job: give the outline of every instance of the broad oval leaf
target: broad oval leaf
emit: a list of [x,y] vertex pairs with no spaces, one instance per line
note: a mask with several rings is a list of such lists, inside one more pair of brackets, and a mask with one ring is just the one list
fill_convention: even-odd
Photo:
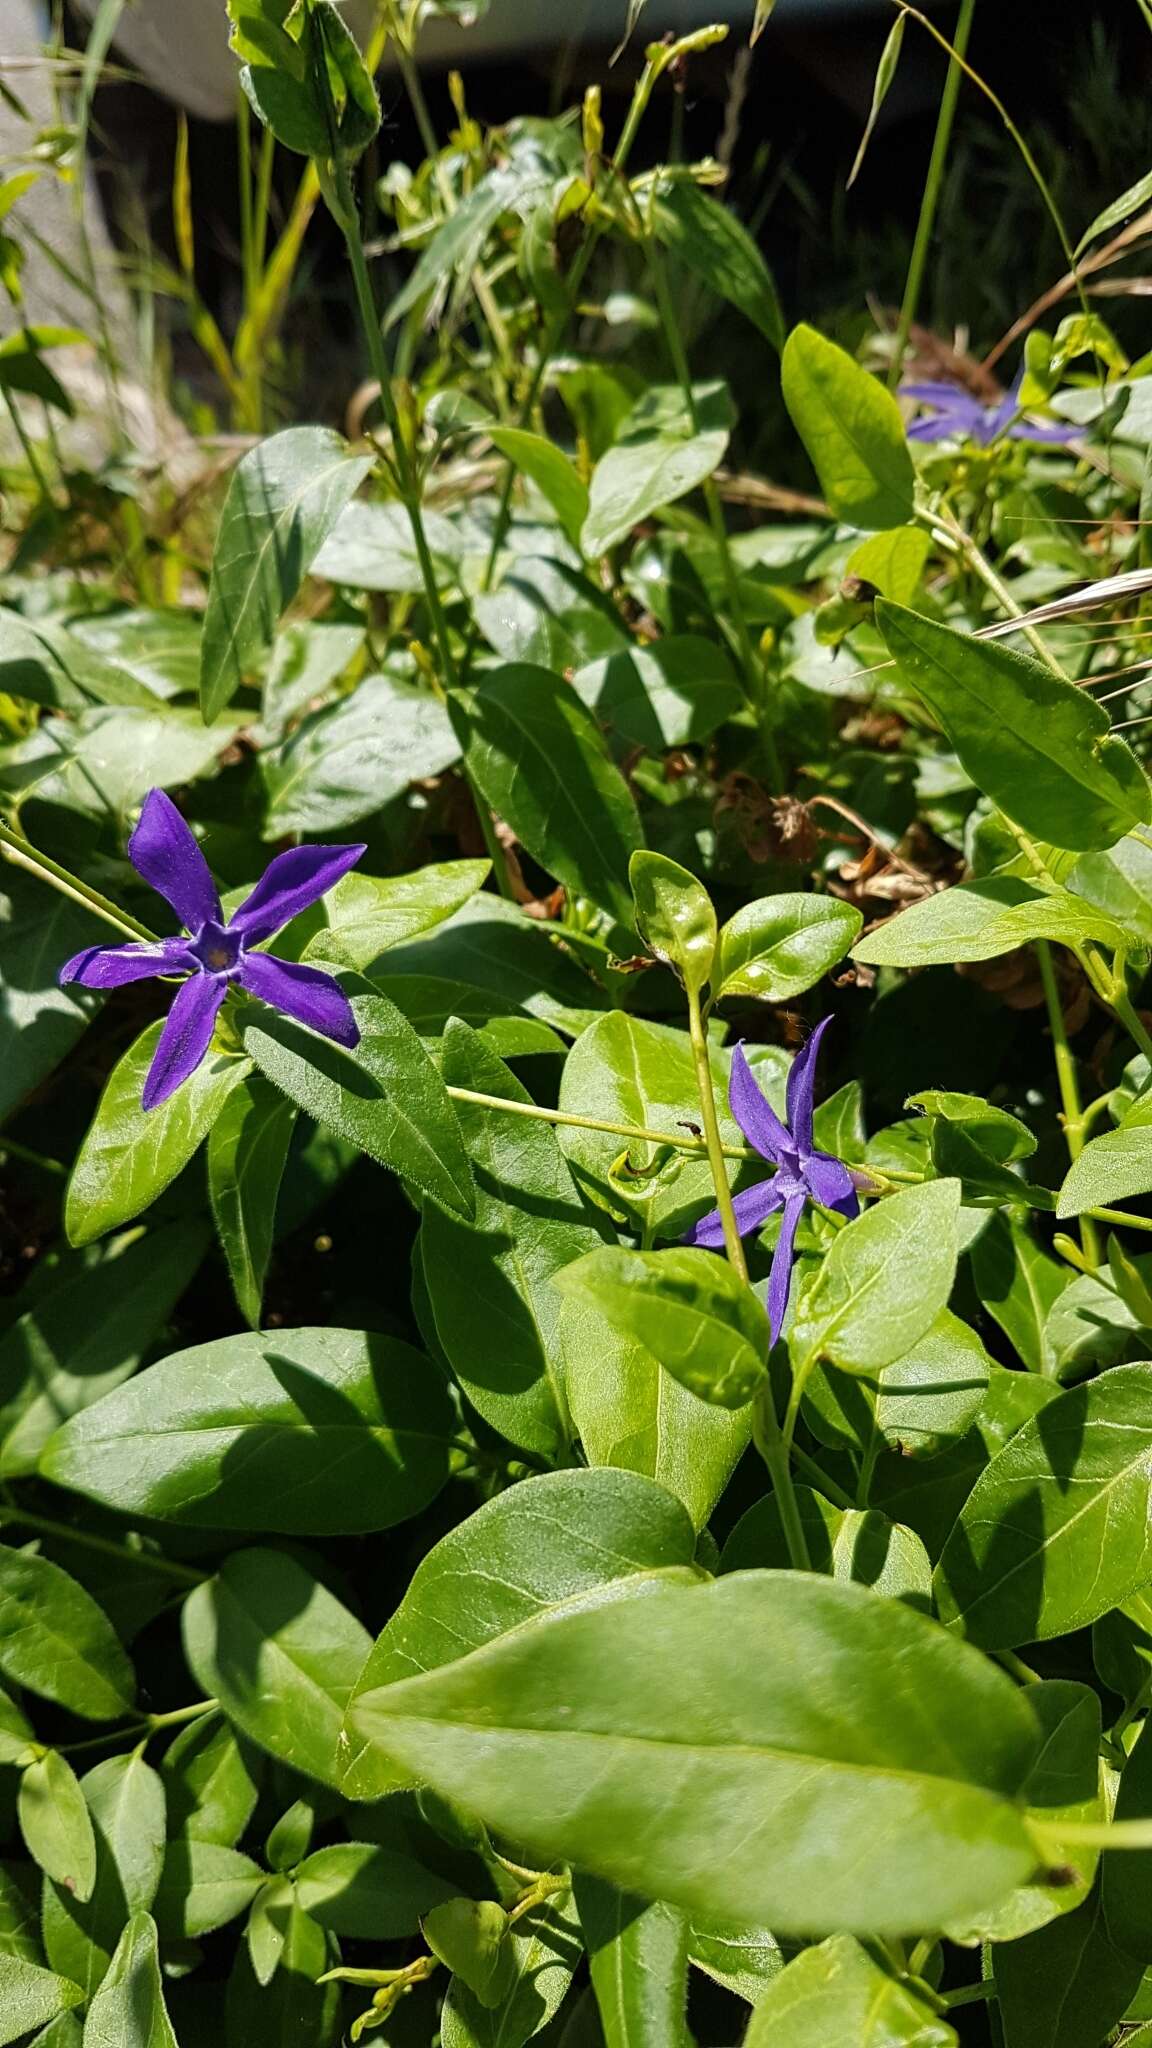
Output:
[[19,1956],[0,1953],[0,2043],[4,2047],[47,2025],[59,2015],[70,2011],[83,2002],[84,1994],[82,1988],[64,1977]]
[[0,1670],[10,1681],[85,1718],[98,1721],[117,1719],[130,1712],[135,1700],[135,1675],[115,1631],[100,1607],[70,1575],[41,1556],[0,1546]]
[[726,384],[717,381],[694,386],[691,410],[687,407],[681,386],[650,386],[622,421],[614,444],[601,458],[593,472],[590,489],[590,509],[581,534],[581,546],[586,557],[601,556],[627,538],[637,524],[658,509],[673,502],[703,483],[722,461],[733,424],[733,410]]
[[631,858],[629,873],[636,908],[635,923],[651,952],[675,971],[690,992],[698,994],[711,977],[717,937],[717,920],[710,898],[701,883],[683,867],[662,854],[640,849]]
[[27,1766],[21,1775],[17,1806],[21,1832],[28,1851],[44,1873],[75,1896],[82,1904],[90,1898],[96,1878],[96,1846],[87,1804],[71,1766],[59,1752],[49,1749]]
[[801,1297],[790,1341],[794,1355],[801,1359],[824,1357],[847,1371],[877,1372],[905,1354],[925,1336],[947,1303],[955,1275],[958,1254],[959,1182],[941,1180],[907,1188],[871,1206],[862,1216],[839,1231],[817,1275]]
[[184,1607],[184,1643],[189,1666],[206,1692],[219,1698],[226,1714],[252,1742],[305,1775],[339,1785],[342,1766],[340,1739],[345,1707],[373,1644],[362,1624],[315,1578],[290,1556],[254,1547],[232,1554],[212,1582],[196,1589]]
[[834,898],[796,892],[785,892],[746,904],[721,930],[717,983],[717,996],[751,996],[775,1002],[786,1002],[810,988],[846,954],[862,928],[863,916],[859,910]]
[[1092,907],[1066,890],[1044,891],[1025,881],[1009,876],[993,876],[957,885],[930,896],[879,925],[854,946],[852,958],[873,966],[920,967],[991,959],[1040,938],[1072,946],[1094,940],[1115,950],[1129,943],[1123,926],[1109,915]]
[[156,1924],[146,1912],[135,1915],[126,1926],[107,1973],[90,2006],[84,2026],[84,2048],[179,2048],[165,2005]]
[[250,1905],[265,1880],[265,1871],[249,1857],[234,1849],[193,1837],[173,1840],[168,1846],[156,1902],[156,1916],[166,1939],[194,1940],[215,1931],[236,1917]]
[[625,1336],[642,1346],[685,1386],[705,1400],[734,1410],[748,1403],[764,1379],[769,1345],[768,1319],[760,1300],[726,1262],[699,1248],[678,1248],[647,1252],[605,1247],[587,1253],[557,1275],[555,1283],[562,1293],[588,1305]]
[[446,1386],[425,1357],[400,1340],[369,1332],[307,1329],[222,1338],[173,1355],[65,1424],[48,1445],[40,1468],[56,1482],[120,1510],[193,1527],[318,1534],[348,1534],[389,1527],[424,1509],[448,1478],[448,1443],[455,1421]]
[[1152,1364],[1140,1363],[1114,1368],[1092,1382],[1066,1390],[1020,1430],[978,1478],[944,1549],[937,1572],[937,1599],[941,1619],[987,1649],[1007,1648],[1068,1633],[1095,1621],[1152,1577]]
[[352,456],[343,438],[325,427],[292,427],[262,441],[241,459],[231,479],[217,534],[201,644],[200,700],[205,723],[211,722],[258,665],[273,641],[279,617],[294,597],[327,535],[371,468],[372,456]]
[[59,1883],[44,1887],[42,1921],[46,1949],[52,1965],[80,1983],[89,1999],[105,1975],[128,1916],[151,1907],[159,1886],[164,1860],[166,1811],[163,1782],[138,1753],[111,1757],[85,1774],[80,1787],[90,1815],[96,1855],[95,1883],[90,1898],[82,1903],[71,1889]]
[[553,1902],[521,1919],[509,1932],[511,1964],[507,1991],[496,2007],[485,2006],[458,1976],[452,1980],[441,2014],[441,2048],[520,2048],[553,2018],[567,1992],[580,1955],[579,1930],[571,1897]]
[[1037,1727],[1021,1692],[995,1667],[921,1615],[860,1588],[791,1572],[738,1574],[710,1585],[665,1588],[643,1599],[570,1614],[499,1640],[437,1671],[359,1694],[356,1723],[377,1750],[543,1857],[562,1856],[628,1890],[733,1920],[807,1934],[829,1925],[866,1933],[925,1931],[1003,1897],[1032,1870],[1036,1853],[1016,1802],[1037,1748]]
[[1152,819],[1152,783],[1125,742],[1110,736],[1109,711],[1086,691],[1060,678],[1034,658],[962,632],[885,600],[876,602],[876,619],[899,671],[941,723],[971,779],[1016,823],[1038,838],[1065,849],[1108,849],[1129,830]]
[[406,943],[450,918],[477,894],[492,869],[488,860],[463,860],[431,864],[411,874],[383,877],[350,873],[322,901],[327,924],[312,937],[301,956],[308,961],[316,958],[364,971],[389,948]]
[[743,2048],[824,2048],[900,2048],[956,2048],[957,2033],[914,1988],[848,1934],[839,1934],[801,1952],[774,1978],[757,2002]]
[[627,1896],[599,1879],[580,1873],[573,1886],[606,2048],[678,2048],[683,2039],[688,1967],[688,1928],[686,1916],[668,1905]]
[[371,1842],[350,1841],[331,1844],[305,1857],[294,1871],[299,1905],[322,1926],[339,1935],[357,1939],[383,1941],[417,1934],[422,1916],[454,1893],[453,1884],[406,1853]]
[[39,1083],[47,1077],[82,1034],[99,998],[73,984],[61,988],[57,979],[60,963],[85,945],[98,943],[103,935],[98,919],[75,901],[38,881],[34,876],[6,863],[0,893],[0,937],[4,959],[5,1054],[0,1076],[0,1116],[7,1118]]
[[260,1326],[264,1284],[273,1241],[276,1203],[297,1114],[296,1106],[260,1074],[254,1074],[231,1092],[209,1135],[207,1151],[208,1183],[213,1216],[240,1312],[255,1330]]
[[350,1000],[362,1035],[356,1048],[344,1048],[263,1005],[240,1013],[242,1042],[263,1073],[308,1115],[401,1176],[450,1213],[469,1220],[475,1211],[471,1173],[454,1110],[433,1064],[412,1025],[388,996],[353,984]]
[[897,403],[883,385],[842,349],[805,324],[790,333],[782,357],[782,391],[791,418],[813,464],[829,506],[837,516],[860,528],[881,530],[902,525],[912,517],[915,474],[905,440],[903,423]]
[[1140,1105],[1124,1117],[1116,1129],[1089,1140],[1071,1166],[1060,1189],[1056,1213],[1061,1219],[1078,1215],[1088,1208],[1105,1207],[1152,1190],[1152,1106]]
[[468,769],[488,804],[507,821],[529,852],[574,893],[585,894],[626,926],[632,921],[632,902],[628,882],[629,855],[643,842],[639,816],[627,784],[609,757],[594,719],[573,688],[548,670],[520,662],[481,676],[473,688],[455,694],[451,708]]
[[778,351],[783,345],[784,325],[775,287],[758,245],[729,207],[702,189],[690,177],[664,178],[651,197],[649,221],[656,238],[713,290],[745,315]]
[[743,700],[739,682],[723,647],[697,633],[669,633],[647,646],[631,643],[576,670],[572,685],[607,732],[657,755],[677,746],[706,738],[738,710]]

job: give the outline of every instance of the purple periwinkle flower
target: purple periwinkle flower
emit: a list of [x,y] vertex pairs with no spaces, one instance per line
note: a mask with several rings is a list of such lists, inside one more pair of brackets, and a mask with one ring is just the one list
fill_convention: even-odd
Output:
[[1083,427],[1072,424],[1038,426],[1018,417],[1021,379],[1020,375],[999,403],[990,405],[959,386],[945,381],[911,382],[900,386],[900,396],[914,400],[918,406],[928,405],[936,409],[930,416],[914,419],[907,429],[908,438],[926,443],[965,438],[984,448],[1005,433],[1010,439],[1065,445],[1083,435]]
[[[821,1039],[832,1019],[821,1020],[792,1063],[787,1080],[786,1123],[779,1119],[754,1078],[741,1045],[733,1050],[729,1095],[732,1114],[751,1145],[777,1168],[775,1175],[734,1196],[733,1208],[741,1237],[759,1228],[771,1213],[784,1210],[770,1274],[767,1303],[772,1344],[779,1338],[788,1305],[796,1231],[805,1205],[809,1199],[850,1219],[859,1215],[858,1193],[847,1165],[813,1146],[815,1068]],[[723,1249],[723,1228],[719,1210],[712,1210],[687,1233],[684,1242],[711,1249]]]
[[274,857],[251,892],[225,925],[218,893],[200,846],[168,795],[154,788],[146,799],[127,851],[137,873],[167,900],[184,927],[187,936],[82,950],[60,970],[59,981],[104,990],[156,976],[188,975],[177,990],[145,1083],[141,1104],[146,1111],[164,1102],[188,1079],[207,1053],[220,1007],[232,983],[348,1048],[358,1043],[359,1031],[347,996],[331,974],[254,949],[319,899],[362,857],[366,846],[300,846]]

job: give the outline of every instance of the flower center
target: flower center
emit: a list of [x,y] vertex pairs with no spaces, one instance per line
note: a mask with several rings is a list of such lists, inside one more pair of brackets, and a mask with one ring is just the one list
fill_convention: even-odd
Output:
[[242,944],[241,936],[212,920],[203,926],[193,942],[192,950],[204,970],[211,974],[230,974],[236,969]]

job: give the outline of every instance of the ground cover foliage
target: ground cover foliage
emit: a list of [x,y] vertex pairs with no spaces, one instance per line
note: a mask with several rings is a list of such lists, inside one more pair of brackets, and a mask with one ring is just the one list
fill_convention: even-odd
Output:
[[[1069,235],[1039,176],[1035,218],[1069,275],[996,374],[915,327],[916,297],[855,351],[791,315],[709,163],[634,170],[645,113],[725,31],[650,46],[621,128],[609,134],[596,90],[569,116],[482,132],[456,83],[457,129],[412,173],[393,165],[373,196],[410,271],[386,304],[363,232],[363,164],[381,123],[370,67],[328,0],[231,0],[232,37],[251,120],[243,346],[195,298],[194,204],[177,184],[185,308],[247,438],[187,496],[119,461],[81,475],[55,437],[72,404],[50,361],[71,335],[19,326],[21,170],[0,187],[0,263],[17,324],[0,349],[0,387],[22,441],[6,477],[0,659],[5,1284],[0,1365],[0,2040],[58,2048],[326,2047],[349,2038],[456,2048],[670,2048],[745,2040],[750,2048],[1085,2048],[1152,2037],[1152,1039],[1152,787],[1144,764],[1152,361],[1130,360],[1082,286],[1141,245],[1152,178]],[[343,231],[371,380],[343,422],[259,429],[282,282],[317,202]],[[738,408],[706,345],[717,321],[748,326],[803,487],[743,473]],[[272,142],[304,159],[303,203],[268,258],[253,223]],[[419,113],[415,41],[429,6],[381,15]],[[879,108],[909,33],[936,33],[902,12],[879,65]]]

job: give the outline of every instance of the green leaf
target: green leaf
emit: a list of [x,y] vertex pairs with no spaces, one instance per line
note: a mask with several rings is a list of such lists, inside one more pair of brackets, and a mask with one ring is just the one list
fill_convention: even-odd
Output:
[[166,1939],[195,1940],[222,1927],[246,1909],[266,1879],[264,1870],[250,1858],[234,1849],[193,1838],[173,1840],[168,1846],[156,1902],[156,1916]]
[[424,1356],[399,1339],[371,1333],[323,1328],[226,1337],[176,1353],[79,1415],[55,1435],[41,1460],[41,1470],[59,1484],[125,1512],[192,1527],[326,1535],[383,1529],[420,1512],[438,1493],[448,1477],[448,1443],[455,1421],[447,1390]]
[[893,23],[881,52],[874,81],[872,100],[864,131],[844,189],[850,190],[856,181],[878,118],[894,79],[901,51],[906,18],[901,14]]
[[847,1934],[838,1934],[798,1955],[774,1978],[755,2007],[744,2048],[769,2048],[785,2041],[792,2048],[888,2048],[954,2048],[958,2038],[953,2029],[915,1989]]
[[782,384],[785,404],[816,471],[824,495],[834,514],[855,527],[888,530],[912,518],[915,475],[898,405],[882,384],[842,349],[804,324],[790,333],[782,356]]
[[232,1092],[209,1135],[207,1151],[208,1185],[214,1221],[241,1314],[255,1330],[260,1326],[263,1291],[274,1235],[276,1202],[297,1115],[296,1105],[277,1091],[261,1074],[254,1074]]
[[797,892],[787,892],[746,903],[721,930],[717,997],[750,996],[785,1003],[810,988],[846,954],[862,928],[863,916],[855,907],[832,898]]
[[[410,519],[404,507],[396,502],[358,501],[345,507],[312,563],[312,574],[334,583],[392,594],[419,594],[424,586],[424,572],[416,548]],[[458,582],[462,541],[455,525],[442,515],[425,508],[422,519],[437,585],[451,585]]]
[[131,1665],[103,1610],[73,1578],[43,1557],[0,1546],[0,1670],[8,1680],[88,1720],[116,1720],[131,1711],[135,1698],[135,1682]]
[[22,1958],[0,1953],[0,2044],[8,2045],[46,2025],[59,2015],[69,2011],[82,2003],[84,1995],[81,1988],[67,1979]]
[[[583,1209],[552,1129],[545,1123],[461,1101],[457,1109],[478,1188],[475,1226],[463,1225],[441,1212],[428,1211],[420,1236],[422,1264],[439,1343],[470,1401],[491,1425],[516,1444],[550,1458],[563,1454],[570,1434],[565,1399],[561,1304],[552,1283],[557,1273],[599,1241]],[[445,1084],[516,1102],[530,1101],[527,1091],[466,1024],[453,1019],[444,1035],[441,1071]]]
[[941,1179],[905,1189],[875,1204],[837,1234],[818,1273],[801,1297],[790,1341],[794,1358],[824,1357],[845,1370],[874,1373],[898,1360],[924,1337],[949,1299],[958,1257],[959,1182]]
[[917,1342],[884,1370],[875,1387],[875,1424],[885,1442],[905,1455],[931,1455],[948,1441],[961,1437],[974,1421],[983,1404],[988,1387],[991,1361],[977,1334],[949,1310],[944,1308]]
[[288,1902],[277,1908],[279,1944],[278,1966],[270,1982],[258,1977],[247,1943],[239,1943],[227,1994],[228,2043],[240,2048],[259,2042],[261,2048],[336,2048],[340,2037],[341,1996],[339,1984],[317,1982],[339,1959],[334,1941],[301,1909],[292,1887],[285,1887]]
[[653,1904],[624,1894],[594,1877],[578,1874],[574,1888],[606,2048],[684,2048],[689,1932],[684,1914],[660,1902]]
[[724,648],[694,633],[668,634],[647,646],[632,644],[580,666],[572,679],[573,687],[602,725],[622,739],[656,753],[705,738],[741,707],[744,695]]
[[570,685],[544,669],[517,663],[481,676],[473,688],[455,694],[452,708],[467,767],[487,802],[511,827],[528,851],[573,892],[586,895],[627,926],[633,910],[627,880],[629,856],[643,842],[639,816],[627,784],[611,761],[594,719]]
[[268,799],[264,838],[277,839],[288,833],[335,832],[371,816],[405,792],[412,782],[440,774],[458,759],[460,747],[445,708],[430,691],[383,672],[363,677],[352,694],[304,719],[278,748],[261,756],[261,773]]
[[417,1934],[422,1917],[454,1893],[450,1882],[403,1852],[368,1842],[340,1842],[313,1852],[300,1863],[295,1874],[299,1903],[320,1925],[343,1937],[376,1941],[400,1939]]
[[1077,1909],[1020,1939],[997,1946],[995,1953],[996,1986],[1004,2032],[1005,2048],[1084,2048],[1085,2042],[1102,2043],[1123,2016],[1143,1974],[1143,1964],[1124,1955],[1112,1942],[1099,1885]]
[[1129,836],[1107,851],[1083,854],[1075,862],[1067,879],[1071,889],[1098,909],[1107,913],[1127,928],[1131,939],[1144,947],[1152,946],[1152,849],[1142,840]]
[[417,1567],[399,1607],[358,1672],[347,1712],[345,1795],[359,1800],[378,1797],[395,1783],[396,1771],[360,1724],[361,1696],[440,1666],[529,1623],[546,1620],[564,1602],[590,1603],[631,1591],[660,1571],[690,1565],[695,1553],[695,1531],[679,1502],[662,1488],[629,1472],[575,1469],[532,1478],[495,1497],[442,1538]]
[[993,876],[955,886],[930,896],[877,927],[853,948],[852,958],[872,966],[920,967],[990,959],[1041,938],[1073,946],[1093,941],[1114,949],[1128,945],[1124,927],[1105,913],[1092,908],[1066,890],[1046,891],[1015,877]]
[[619,654],[632,644],[617,605],[589,576],[559,560],[515,554],[509,562],[495,591],[478,595],[472,602],[476,621],[494,651],[506,661],[533,663],[563,675],[597,658]]
[[345,1706],[372,1648],[371,1636],[326,1588],[290,1556],[253,1547],[232,1554],[215,1580],[193,1592],[184,1609],[185,1652],[191,1669],[206,1693],[219,1698],[228,1717],[255,1743],[306,1776],[337,1785],[342,1774],[341,1731]]
[[711,978],[717,939],[717,920],[710,897],[700,882],[676,862],[661,854],[641,849],[632,855],[629,873],[636,908],[634,922],[651,953],[674,970],[690,993],[698,994]]
[[784,1956],[775,1938],[768,1930],[730,1926],[702,1916],[695,1916],[689,1928],[690,1960],[709,1977],[753,2006],[762,1996],[765,1988],[784,1966]]
[[0,1075],[0,1117],[7,1118],[39,1083],[49,1076],[83,1032],[97,999],[73,985],[61,989],[56,978],[63,962],[87,944],[98,943],[104,934],[96,917],[64,895],[5,862],[0,900],[0,940],[4,961],[5,1054]]
[[1069,1633],[1117,1606],[1152,1576],[1152,1364],[1117,1366],[1089,1384],[1067,1390],[1021,1430],[978,1478],[944,1552],[936,1575],[940,1618],[986,1648],[1005,1648]]
[[98,646],[93,646],[87,626],[81,631],[77,620],[71,630],[45,618],[28,618],[0,605],[0,690],[51,709],[79,712],[98,704],[128,704],[147,708],[156,706],[154,693],[116,660],[104,658]]
[[491,2010],[502,2004],[507,1996],[513,1964],[507,1912],[492,1899],[451,1898],[431,1908],[423,1918],[422,1930],[429,1949],[464,1985],[482,2006]]
[[1117,1128],[1089,1141],[1071,1165],[1060,1190],[1056,1214],[1061,1218],[1077,1216],[1087,1209],[1109,1205],[1152,1190],[1152,1105],[1139,1105],[1123,1117]]
[[768,1319],[760,1300],[727,1263],[695,1247],[642,1252],[606,1247],[589,1252],[557,1276],[555,1284],[563,1294],[591,1306],[612,1326],[650,1352],[681,1383],[705,1401],[733,1409],[744,1407],[764,1380],[769,1343]]
[[514,467],[533,482],[551,504],[568,539],[578,547],[581,528],[589,510],[588,490],[572,461],[546,437],[517,428],[493,426],[487,429],[489,439]]
[[1123,192],[1094,218],[1079,240],[1075,253],[1077,257],[1089,242],[1122,223],[1145,206],[1152,197],[1152,170]]
[[[877,1510],[839,1510],[823,1496],[802,1485],[795,1488],[796,1503],[806,1539],[812,1569],[842,1581],[859,1583],[890,1599],[902,1599],[925,1614],[931,1611],[931,1564],[921,1539],[911,1530],[896,1523]],[[783,1569],[790,1565],[790,1554],[776,1496],[769,1493],[744,1513],[726,1542],[721,1559],[722,1572],[762,1568]]]
[[272,643],[279,617],[295,596],[320,547],[371,468],[371,456],[351,456],[344,438],[325,428],[295,426],[262,441],[240,460],[233,474],[218,528],[201,647],[200,700],[205,723],[211,722],[260,663]]
[[66,1194],[65,1221],[70,1243],[82,1247],[135,1217],[150,1206],[192,1158],[220,1112],[229,1093],[250,1071],[249,1061],[211,1050],[190,1078],[163,1103],[147,1112],[141,1107],[141,1093],[163,1026],[158,1020],[139,1037],[114,1067],[76,1158]]
[[562,1856],[626,1889],[733,1920],[807,1933],[829,1924],[862,1932],[934,1930],[942,1920],[987,1907],[1029,1874],[1036,1856],[1015,1801],[1032,1762],[1037,1732],[1025,1699],[995,1667],[903,1604],[879,1600],[868,1590],[789,1572],[740,1574],[709,1585],[661,1588],[645,1598],[552,1618],[547,1626],[518,1631],[437,1671],[359,1693],[356,1725],[381,1753],[542,1857]]
[[[1107,1852],[1101,1859],[1101,1903],[1110,1939],[1117,1948],[1146,1967],[1152,1959],[1148,1912],[1152,1889],[1152,1855],[1146,1850]],[[1146,1718],[1122,1772],[1113,1815],[1116,1820],[1146,1819],[1152,1809],[1152,1722]]]
[[171,1831],[187,1837],[232,1848],[240,1838],[252,1815],[259,1792],[253,1770],[257,1761],[246,1757],[231,1727],[222,1719],[206,1715],[178,1732],[162,1761]]
[[624,417],[614,445],[598,460],[591,479],[589,512],[580,537],[583,553],[590,558],[600,557],[626,539],[641,520],[700,486],[723,460],[733,422],[732,403],[726,384],[718,381],[694,385],[691,411],[679,386],[651,386]]
[[522,2048],[556,2013],[569,1988],[580,1953],[575,1911],[571,1899],[525,1916],[510,1932],[511,1980],[506,1996],[494,2010],[484,2006],[458,1977],[452,1981],[441,2015],[441,2048]]
[[928,1089],[908,1098],[906,1107],[960,1127],[995,1162],[1002,1164],[1032,1156],[1037,1148],[1037,1138],[1022,1120],[976,1096],[940,1089]]
[[930,536],[919,528],[902,526],[875,534],[855,548],[845,567],[844,581],[853,576],[872,585],[884,596],[904,604],[910,604],[920,585],[932,546]]
[[1030,1373],[1053,1373],[1056,1365],[1050,1342],[1050,1317],[1055,1304],[1074,1279],[1068,1267],[1041,1248],[1020,1217],[994,1216],[974,1243],[969,1254],[973,1281],[981,1302],[1003,1330]]
[[351,1003],[362,1036],[355,1049],[344,1048],[262,1005],[240,1013],[243,1044],[263,1073],[306,1114],[410,1182],[451,1214],[472,1219],[475,1201],[470,1169],[455,1112],[432,1062],[415,1031],[391,999],[363,984],[351,983]]
[[147,1912],[135,1915],[124,1931],[104,1981],[92,2001],[84,2026],[84,2048],[179,2048],[165,2005],[155,1924]]
[[646,219],[657,239],[712,290],[742,312],[778,351],[784,343],[784,322],[773,281],[756,242],[729,207],[706,192],[688,177],[663,180],[652,196]]
[[1027,832],[1058,847],[1078,850],[1107,849],[1134,827],[1152,820],[1152,784],[1125,742],[1111,736],[1108,709],[1033,658],[961,632],[885,600],[877,600],[876,621],[901,674],[943,726],[966,772],[984,793]]
[[109,1758],[86,1774],[80,1785],[91,1819],[96,1855],[95,1885],[86,1904],[63,1884],[46,1886],[43,1901],[43,1930],[50,1962],[81,1985],[89,1998],[102,1980],[130,1914],[150,1909],[156,1894],[164,1862],[165,1800],[162,1780],[136,1753]]
[[301,958],[322,960],[364,971],[388,949],[405,943],[449,919],[476,895],[492,868],[488,860],[465,860],[430,864],[412,874],[389,877],[348,874],[324,900],[327,923],[307,944]]
[[96,1878],[96,1847],[87,1805],[71,1766],[58,1751],[48,1749],[23,1770],[18,1796],[18,1818],[27,1849],[44,1873],[73,1894],[82,1903],[90,1898]]
[[37,1288],[35,1301],[0,1337],[0,1475],[7,1478],[34,1472],[42,1449],[56,1427],[130,1377],[196,1271],[205,1248],[205,1234],[199,1218],[113,1244],[98,1265],[67,1265],[59,1285]]

